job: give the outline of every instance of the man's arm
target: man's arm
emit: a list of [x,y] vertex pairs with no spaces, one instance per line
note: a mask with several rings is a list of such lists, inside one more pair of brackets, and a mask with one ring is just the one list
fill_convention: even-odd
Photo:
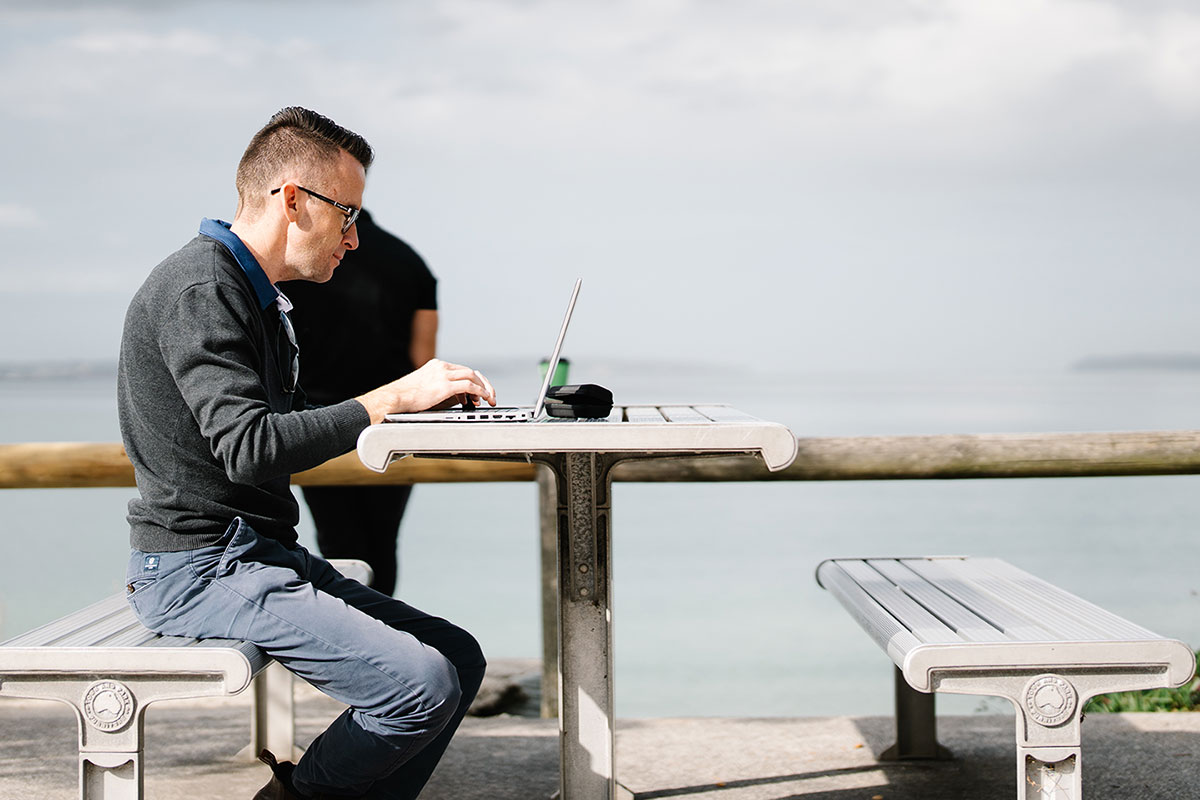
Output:
[[410,340],[410,357],[414,367],[420,367],[430,360],[436,357],[436,346],[439,318],[437,309],[420,309],[415,311],[413,318]]
[[284,413],[272,412],[260,368],[265,355],[257,350],[255,329],[245,321],[260,313],[244,295],[197,283],[180,294],[171,312],[161,315],[171,322],[156,345],[174,382],[208,446],[232,482],[253,485],[315,466],[353,446],[354,439],[367,421],[367,413],[350,401],[314,411]]

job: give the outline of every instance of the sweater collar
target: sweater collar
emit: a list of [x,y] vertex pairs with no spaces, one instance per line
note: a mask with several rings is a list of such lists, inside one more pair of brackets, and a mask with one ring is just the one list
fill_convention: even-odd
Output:
[[220,243],[229,251],[250,281],[263,311],[272,304],[276,304],[285,310],[289,310],[291,305],[284,296],[269,279],[257,260],[238,236],[231,231],[231,224],[224,221],[205,218],[201,222],[199,233]]

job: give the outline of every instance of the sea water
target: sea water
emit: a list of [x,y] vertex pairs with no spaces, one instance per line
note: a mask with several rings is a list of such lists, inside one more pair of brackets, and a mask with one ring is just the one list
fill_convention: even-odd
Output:
[[[958,554],[1000,557],[1164,635],[1200,646],[1199,476],[921,481],[615,484],[613,491],[614,624],[618,716],[784,716],[891,713],[891,663],[813,578],[820,559],[836,556]],[[608,385],[620,402],[727,402],[762,418],[786,423],[799,436],[1200,429],[1200,372],[1162,371],[888,374],[771,372],[730,366],[574,360],[571,379]],[[475,633],[490,657],[536,657],[541,651],[536,487],[530,483],[420,485],[402,526],[400,596],[412,604],[450,618]],[[122,588],[127,545],[125,506],[134,489],[0,490],[0,640],[64,614]],[[112,370],[79,378],[0,378],[0,441],[119,441]],[[537,389],[536,366],[479,360],[510,403]],[[952,697],[939,706],[957,712],[1004,712],[1003,700]],[[302,504],[301,541],[314,548],[313,526]]]

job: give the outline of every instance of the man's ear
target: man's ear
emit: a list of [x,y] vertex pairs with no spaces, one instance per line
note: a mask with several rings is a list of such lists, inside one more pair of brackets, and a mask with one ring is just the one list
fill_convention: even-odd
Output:
[[299,215],[298,204],[298,192],[297,185],[293,182],[284,182],[279,192],[273,197],[280,205],[280,207],[289,223],[295,223],[298,219]]

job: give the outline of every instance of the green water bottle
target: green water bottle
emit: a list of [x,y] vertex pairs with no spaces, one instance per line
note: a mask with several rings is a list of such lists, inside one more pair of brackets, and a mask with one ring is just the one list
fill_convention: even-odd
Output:
[[[568,378],[570,363],[568,358],[560,357],[550,384],[550,386],[559,386],[566,385]],[[539,377],[544,380],[549,364],[549,358],[543,358],[539,364]]]

